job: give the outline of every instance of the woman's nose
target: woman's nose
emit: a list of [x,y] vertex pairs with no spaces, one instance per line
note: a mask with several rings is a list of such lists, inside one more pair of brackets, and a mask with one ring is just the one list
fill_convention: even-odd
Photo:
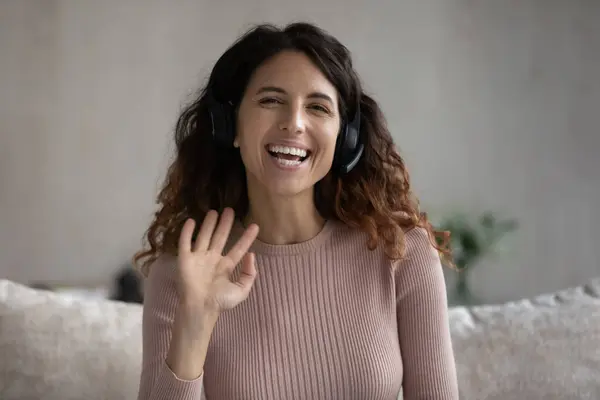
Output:
[[281,130],[286,130],[291,133],[301,133],[305,131],[306,124],[304,111],[302,107],[291,107],[286,110],[282,112],[281,123],[280,121],[279,128]]

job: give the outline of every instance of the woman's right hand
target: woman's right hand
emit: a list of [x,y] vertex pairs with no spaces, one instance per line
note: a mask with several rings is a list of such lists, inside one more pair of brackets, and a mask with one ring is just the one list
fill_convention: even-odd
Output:
[[[259,230],[257,225],[253,224],[248,227],[227,254],[223,255],[223,249],[227,243],[234,220],[234,213],[232,209],[226,207],[220,218],[217,212],[212,210],[207,213],[194,242],[192,240],[195,224],[194,219],[188,219],[183,226],[180,236],[177,262],[178,274],[178,288],[180,301],[193,308],[204,313],[209,313],[217,316],[222,312],[236,306],[247,298],[255,280],[257,273],[254,255],[248,252],[249,248],[256,238]],[[233,271],[241,260],[241,270],[237,279],[233,279]]]

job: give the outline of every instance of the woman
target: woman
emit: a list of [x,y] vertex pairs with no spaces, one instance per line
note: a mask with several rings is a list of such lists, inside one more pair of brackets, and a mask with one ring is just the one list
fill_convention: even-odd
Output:
[[401,389],[405,399],[458,399],[457,381],[448,324],[446,295],[440,257],[448,252],[437,245],[436,234],[412,198],[407,172],[396,150],[377,103],[362,91],[347,49],[334,38],[311,24],[295,23],[281,30],[269,25],[257,26],[241,38],[217,61],[204,91],[181,115],[176,128],[177,155],[158,199],[161,207],[147,233],[150,248],[135,255],[146,275],[143,326],[143,360],[139,399],[397,399]]

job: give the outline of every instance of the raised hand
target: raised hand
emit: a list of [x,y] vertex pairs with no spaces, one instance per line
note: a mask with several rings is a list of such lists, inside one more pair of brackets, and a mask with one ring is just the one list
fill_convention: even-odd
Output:
[[[234,307],[246,299],[254,283],[257,273],[254,255],[248,252],[251,245],[256,238],[259,230],[257,225],[253,224],[247,227],[242,235],[228,253],[223,256],[223,251],[229,237],[234,220],[234,213],[232,209],[226,207],[220,218],[217,212],[213,210],[207,213],[196,238],[192,241],[195,224],[194,219],[188,219],[185,223],[180,234],[178,259],[177,264],[179,280],[178,284],[180,299],[188,305],[194,305],[204,311],[218,314]],[[236,266],[242,261],[239,277],[234,280],[232,274]]]

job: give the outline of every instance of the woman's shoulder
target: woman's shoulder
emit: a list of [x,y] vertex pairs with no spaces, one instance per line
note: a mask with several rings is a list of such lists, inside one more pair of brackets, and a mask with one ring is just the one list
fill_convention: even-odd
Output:
[[369,245],[371,237],[366,231],[338,222],[336,226],[335,240],[331,241],[332,246],[335,246],[338,253],[342,253],[355,260],[361,259],[370,260],[370,263],[379,263],[387,268],[391,268],[397,275],[414,274],[420,274],[440,267],[441,262],[439,254],[433,244],[428,231],[424,228],[418,226],[403,231],[401,238],[404,242],[402,255],[400,259],[391,259],[387,256],[383,240],[370,250]]
[[406,243],[406,255],[413,254],[437,254],[437,251],[433,245],[431,238],[428,232],[425,228],[418,226],[404,232],[404,235]]
[[405,249],[404,256],[393,264],[397,275],[407,276],[408,275],[428,275],[432,272],[441,271],[441,261],[439,253],[433,244],[429,233],[425,228],[419,227],[415,227],[405,232]]
[[172,278],[176,270],[177,256],[167,253],[159,253],[155,258],[147,267],[145,275],[145,280],[166,279]]
[[[403,230],[402,238],[405,242],[405,256],[422,253],[435,253],[437,252],[430,239],[428,231],[424,228],[417,226],[413,228]],[[370,239],[369,233],[360,228],[351,226],[341,221],[333,221],[332,224],[337,239],[337,243],[361,241],[365,243]],[[383,246],[378,246],[379,248]]]

